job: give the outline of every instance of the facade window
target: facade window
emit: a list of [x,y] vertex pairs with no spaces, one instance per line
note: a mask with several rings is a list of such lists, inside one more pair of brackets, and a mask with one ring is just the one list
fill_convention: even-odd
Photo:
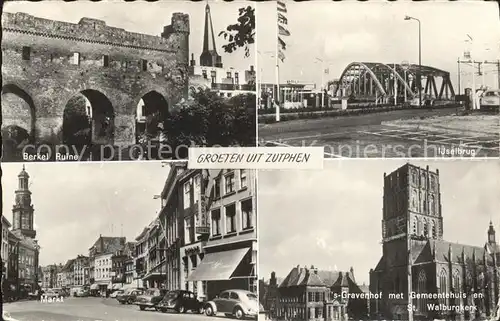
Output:
[[[448,292],[447,285],[447,274],[446,270],[442,269],[440,273],[439,280],[440,292],[442,293],[446,293]],[[440,303],[445,304],[446,304],[446,299],[444,298],[445,299],[440,299]]]
[[[420,270],[418,277],[417,290],[420,294],[427,293],[427,288],[426,284],[427,284],[426,274],[424,270]],[[419,298],[418,301],[418,307],[420,312],[425,312],[427,311],[426,307],[427,303],[425,298]]]
[[221,194],[221,179],[219,178],[215,178],[214,181],[214,198],[220,198]]
[[461,292],[461,288],[460,290],[461,285],[460,278],[460,274],[458,270],[455,270],[453,276],[453,292],[457,293]]
[[80,53],[76,53],[78,52],[74,53],[73,54],[72,64],[74,65],[79,65],[80,63]]
[[22,49],[22,60],[28,61],[29,59],[30,61],[31,52],[31,48],[27,46],[23,46]]
[[423,223],[423,232],[425,237],[428,237],[429,236],[429,232],[427,220],[424,220]]
[[232,204],[225,207],[226,223],[226,233],[236,232],[236,208],[235,204]]
[[414,218],[412,222],[412,232],[415,236],[417,233],[417,220]]
[[241,202],[242,223],[242,228],[245,229],[249,229],[253,227],[253,203],[251,199],[246,200]]
[[221,211],[220,209],[216,209],[211,212],[212,222],[212,234],[213,236],[220,235],[221,233]]
[[103,62],[103,67],[109,67],[109,57],[108,55],[104,55],[103,58],[102,64]]
[[143,59],[142,61],[141,59],[141,70],[143,71],[147,71],[148,69],[148,61]]
[[186,209],[190,207],[191,205],[191,185],[189,181],[185,183],[184,184],[184,199],[183,197],[184,205],[184,209]]
[[207,71],[206,70],[202,70],[202,75],[204,79],[208,79]]
[[226,175],[225,178],[225,194],[227,194],[231,193],[235,191],[235,181],[234,172],[231,173]]
[[194,179],[193,198],[193,202],[195,203],[200,200],[201,196],[201,177],[200,175],[196,175]]
[[430,225],[431,227],[431,234],[433,238],[437,238],[436,229],[436,227],[434,221],[431,221]]
[[434,195],[432,195],[430,196],[429,205],[429,214],[432,215],[435,213],[435,206]]
[[235,77],[235,82],[238,86],[239,82],[239,73],[237,72],[236,71],[234,75]]
[[227,72],[227,77],[228,79],[232,78],[231,72]]
[[191,218],[186,218],[184,224],[185,229],[184,230],[184,234],[185,244],[189,244],[192,242],[191,237]]
[[247,186],[247,171],[245,169],[241,169],[240,172],[240,188],[248,187]]

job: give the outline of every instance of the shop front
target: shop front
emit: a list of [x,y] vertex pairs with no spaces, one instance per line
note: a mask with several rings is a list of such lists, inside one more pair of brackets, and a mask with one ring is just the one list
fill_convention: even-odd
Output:
[[166,286],[167,276],[165,262],[162,262],[156,266],[151,269],[143,278],[143,284],[144,284],[146,288],[158,288],[160,289],[167,288]]
[[[257,254],[256,241],[248,240],[244,242],[228,244],[211,244],[208,242],[204,247],[204,253],[201,261],[187,278],[187,282],[195,282],[201,285],[202,295],[203,299],[210,300],[224,290],[233,289],[241,289],[256,292],[256,286],[257,280],[255,270],[256,252]],[[201,289],[198,285],[198,293]]]

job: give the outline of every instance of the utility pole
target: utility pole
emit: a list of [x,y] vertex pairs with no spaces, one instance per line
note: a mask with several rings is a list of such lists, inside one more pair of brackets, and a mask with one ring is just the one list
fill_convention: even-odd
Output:
[[458,93],[460,96],[461,92],[461,73],[460,62],[460,58],[457,59],[458,71]]
[[[493,61],[485,61],[481,63],[484,64],[489,64],[496,65],[497,67],[497,85],[499,89],[500,87],[500,60],[495,61],[497,62]],[[483,74],[484,76],[484,73]]]

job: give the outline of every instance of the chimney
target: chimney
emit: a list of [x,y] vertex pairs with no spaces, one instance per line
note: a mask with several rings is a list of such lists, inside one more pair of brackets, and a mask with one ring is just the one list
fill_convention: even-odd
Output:
[[250,67],[250,72],[254,73],[252,72],[254,72],[254,67],[252,64]]

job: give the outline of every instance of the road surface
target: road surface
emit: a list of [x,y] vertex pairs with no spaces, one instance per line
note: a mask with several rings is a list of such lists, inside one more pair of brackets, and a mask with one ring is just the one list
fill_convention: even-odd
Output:
[[325,157],[369,158],[376,157],[498,157],[500,146],[498,134],[489,134],[473,133],[466,130],[459,135],[453,135],[445,132],[402,128],[387,125],[383,123],[399,120],[453,115],[457,113],[457,109],[453,108],[426,110],[417,109],[401,110],[342,117],[286,121],[272,124],[259,124],[259,136],[260,145],[271,146],[324,146]]
[[121,305],[115,299],[109,298],[97,298],[93,297],[83,298],[71,298],[65,298],[63,302],[51,303],[43,303],[39,301],[20,301],[12,303],[5,303],[3,308],[10,313],[15,320],[24,321],[178,321],[207,321],[216,320],[220,321],[228,318],[224,316],[208,317],[204,315],[195,314],[188,312],[184,314],[170,313],[163,313],[152,310],[140,311],[138,307],[134,305]]

